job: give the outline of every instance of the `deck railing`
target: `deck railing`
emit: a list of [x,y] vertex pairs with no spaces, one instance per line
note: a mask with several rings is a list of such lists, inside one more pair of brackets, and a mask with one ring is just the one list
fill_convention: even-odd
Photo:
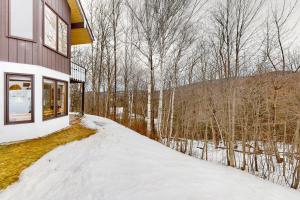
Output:
[[84,67],[80,66],[75,63],[71,62],[71,80],[75,81],[76,82],[80,82],[85,83],[86,81],[86,69]]

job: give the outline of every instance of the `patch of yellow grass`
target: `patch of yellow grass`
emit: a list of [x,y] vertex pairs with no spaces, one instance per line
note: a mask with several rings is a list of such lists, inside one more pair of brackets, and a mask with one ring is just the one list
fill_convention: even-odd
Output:
[[35,139],[13,144],[7,145],[0,145],[0,190],[7,188],[11,184],[18,181],[20,175],[22,171],[28,167],[47,153],[57,147],[68,143],[88,137],[96,133],[96,131],[87,128],[79,124],[76,124],[66,129],[44,137]]

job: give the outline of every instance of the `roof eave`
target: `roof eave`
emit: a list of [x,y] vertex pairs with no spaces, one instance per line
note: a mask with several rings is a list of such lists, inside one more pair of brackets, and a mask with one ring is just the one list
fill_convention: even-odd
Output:
[[[72,30],[79,29],[75,31],[77,32],[77,38],[80,37],[80,32],[82,29],[86,29],[89,38],[83,38],[77,39],[75,38],[71,38],[72,43],[72,45],[82,44],[86,44],[91,43],[94,41],[94,36],[91,29],[88,21],[84,11],[81,3],[80,0],[67,0],[71,9],[71,37],[72,37],[72,32],[75,32]],[[87,35],[86,34],[82,34],[82,37],[87,37]],[[77,15],[81,14],[80,15],[80,16]]]

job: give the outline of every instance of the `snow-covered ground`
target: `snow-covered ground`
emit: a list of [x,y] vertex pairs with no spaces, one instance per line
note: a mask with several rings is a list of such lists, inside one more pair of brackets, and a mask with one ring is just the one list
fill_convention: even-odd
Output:
[[[256,154],[257,166],[258,171],[255,170],[254,151],[255,141],[251,142],[247,142],[246,152],[251,152],[251,154],[246,153],[245,157],[246,163],[246,167],[245,171],[249,173],[277,184],[287,187],[291,187],[293,181],[293,177],[295,169],[298,165],[297,161],[297,157],[287,156],[289,152],[293,152],[293,145],[285,144],[281,143],[277,143],[278,152],[281,158],[285,158],[285,163],[278,163],[275,155],[265,155],[264,152],[267,152],[266,145],[261,142],[257,142],[258,149],[259,149],[263,152],[260,154]],[[212,141],[207,141],[207,155],[205,149],[205,141],[197,140],[180,139],[177,143],[174,139],[170,141],[170,148],[183,152],[188,155],[201,159],[220,164],[227,166],[227,150],[221,142],[217,149]],[[242,142],[235,142],[235,154],[236,168],[241,169],[243,165]],[[166,139],[162,141],[166,146],[168,142]]]
[[184,155],[146,138],[110,120],[93,116],[88,116],[82,121],[88,126],[98,130],[97,134],[84,140],[63,146],[49,153],[21,174],[20,181],[0,193],[0,200],[15,200],[19,199],[26,200],[169,200],[250,200],[300,200],[300,192],[276,185],[241,171],[207,162]]

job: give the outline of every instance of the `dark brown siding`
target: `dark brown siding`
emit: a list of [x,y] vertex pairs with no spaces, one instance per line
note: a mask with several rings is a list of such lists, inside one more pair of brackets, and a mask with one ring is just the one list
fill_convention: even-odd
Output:
[[[34,42],[19,40],[8,37],[9,21],[9,0],[0,0],[0,61],[5,61],[21,63],[27,64],[40,65],[52,69],[65,73],[70,74],[70,45],[69,48],[69,56],[68,58],[59,54],[43,45],[43,0],[34,0],[35,9],[34,18]],[[68,23],[70,29],[70,9],[68,5],[67,0],[44,0],[64,21]]]

